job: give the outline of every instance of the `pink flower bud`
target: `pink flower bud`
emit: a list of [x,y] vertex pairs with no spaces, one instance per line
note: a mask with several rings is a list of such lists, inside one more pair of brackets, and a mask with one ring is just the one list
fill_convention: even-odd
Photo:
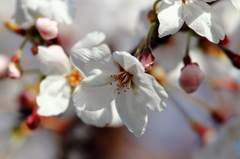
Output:
[[8,58],[9,57],[3,54],[0,54],[0,77],[6,76],[6,72],[8,68],[8,66],[10,59]]
[[39,125],[41,121],[40,117],[37,113],[35,109],[32,114],[27,117],[26,121],[26,125],[27,125],[29,129],[33,130],[37,128]]
[[47,18],[38,18],[36,22],[36,27],[43,38],[47,40],[53,39],[57,37],[58,33],[58,29],[57,24],[59,24],[55,21]]
[[140,56],[139,61],[141,62],[145,69],[147,69],[147,70],[152,68],[153,67],[153,63],[155,59],[156,58],[152,55],[152,51],[150,47],[146,47],[144,50],[142,55]]
[[220,40],[220,44],[225,45],[230,43],[230,41],[228,37],[229,36],[224,36],[226,37],[222,40]]
[[10,62],[8,66],[7,74],[10,78],[14,79],[19,78],[21,77],[23,72],[22,71],[21,67],[18,63]]
[[193,63],[186,65],[182,70],[180,80],[179,78],[179,83],[183,90],[187,93],[191,93],[197,90],[197,89],[203,80],[205,76],[204,77],[204,73],[200,70],[199,66],[195,63]]

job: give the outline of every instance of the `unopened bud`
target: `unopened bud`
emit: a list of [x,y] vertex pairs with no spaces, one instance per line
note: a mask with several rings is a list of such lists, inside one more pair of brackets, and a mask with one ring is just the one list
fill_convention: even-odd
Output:
[[27,117],[26,122],[27,125],[29,129],[33,130],[37,128],[39,125],[41,120],[39,115],[37,113],[35,109],[32,114]]
[[205,76],[204,75],[204,74],[200,69],[198,65],[194,63],[193,63],[185,66],[182,70],[181,75],[179,81],[179,83],[183,90],[187,93],[191,93],[197,90],[197,89],[203,80]]
[[57,24],[59,24],[55,21],[47,18],[38,18],[36,22],[36,27],[43,38],[47,40],[53,39],[57,37],[58,33],[58,29]]
[[220,40],[220,44],[221,44],[225,45],[229,43],[230,41],[228,37],[229,36],[224,36],[226,37],[222,40]]
[[8,66],[10,59],[8,58],[9,57],[3,54],[0,54],[0,77],[6,76],[6,72],[8,68]]
[[156,58],[152,55],[152,51],[150,47],[146,47],[143,51],[143,53],[139,58],[139,60],[142,64],[146,70],[151,69],[153,67],[153,63],[155,59]]
[[20,64],[12,62],[10,62],[8,66],[7,73],[8,76],[13,79],[16,79],[21,77],[23,72],[21,68]]
[[33,55],[36,55],[38,52],[38,48],[39,44],[33,44],[33,45],[31,49]]

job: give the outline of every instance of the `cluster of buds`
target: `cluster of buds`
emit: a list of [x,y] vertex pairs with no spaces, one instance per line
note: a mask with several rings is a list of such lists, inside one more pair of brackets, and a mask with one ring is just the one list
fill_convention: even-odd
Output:
[[31,130],[33,130],[37,128],[40,124],[40,120],[41,121],[39,114],[38,116],[37,111],[35,100],[35,97],[31,91],[25,90],[23,91],[22,91],[18,97],[19,107],[19,111],[21,115],[20,117],[21,117],[20,119],[26,122],[27,127]]

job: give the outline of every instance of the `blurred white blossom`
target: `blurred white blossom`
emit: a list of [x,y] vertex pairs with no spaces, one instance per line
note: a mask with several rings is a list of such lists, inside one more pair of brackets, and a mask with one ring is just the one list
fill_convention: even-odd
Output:
[[17,24],[26,29],[34,25],[35,21],[38,16],[46,17],[61,23],[71,24],[76,10],[74,3],[70,0],[18,0],[16,6],[17,6],[14,18]]
[[223,41],[225,34],[222,24],[221,20],[218,14],[213,8],[209,6],[206,2],[210,2],[215,0],[203,0],[205,1],[199,0],[163,0],[163,1],[160,6],[159,11],[158,17],[160,24],[158,32],[159,32],[159,37],[163,37],[170,34],[175,34],[181,28],[184,23],[185,22],[192,29],[198,34],[205,37],[210,41],[214,43],[218,43],[219,39]]

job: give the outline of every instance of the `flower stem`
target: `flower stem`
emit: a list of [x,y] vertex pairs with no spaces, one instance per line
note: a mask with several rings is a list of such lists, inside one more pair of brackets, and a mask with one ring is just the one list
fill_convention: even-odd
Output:
[[149,31],[147,36],[146,43],[145,47],[151,47],[150,44],[151,36],[153,35],[157,25],[155,24],[157,23],[153,23]]
[[26,37],[22,43],[21,44],[19,48],[20,49],[22,50],[25,45],[30,38],[28,37],[30,36],[26,36]]
[[155,11],[156,15],[158,11],[157,10],[156,8],[157,4],[162,0],[156,0],[153,6],[153,10]]
[[186,50],[186,54],[183,59],[184,65],[186,66],[188,64],[192,63],[191,57],[189,56],[189,52],[190,40],[192,35],[191,32],[188,32],[188,36]]
[[137,58],[143,49],[145,45],[146,41],[146,39],[144,39],[139,46],[134,54],[135,58],[136,56]]
[[26,37],[19,47],[19,48],[13,56],[12,60],[13,60],[19,63],[21,58],[22,51],[25,45],[30,38],[28,37],[30,36],[26,36]]

